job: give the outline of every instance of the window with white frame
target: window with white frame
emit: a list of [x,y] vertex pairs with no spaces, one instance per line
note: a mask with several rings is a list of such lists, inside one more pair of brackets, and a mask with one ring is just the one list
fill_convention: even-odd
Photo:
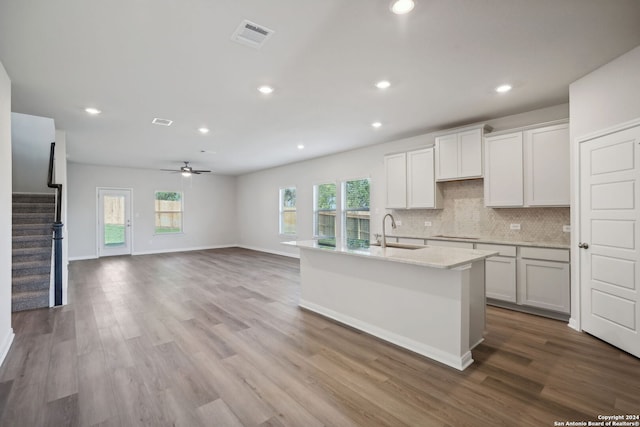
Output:
[[335,238],[336,234],[336,203],[337,199],[336,184],[332,183],[320,184],[314,186],[314,236],[321,238]]
[[367,177],[366,179],[349,180],[342,182],[342,221],[343,239],[348,244],[360,242],[364,244],[368,243],[370,236],[370,181]]
[[280,188],[279,195],[279,233],[287,235],[295,235],[297,231],[296,191],[296,187],[286,187]]
[[183,232],[183,196],[181,192],[167,191],[155,191],[155,234],[174,234]]

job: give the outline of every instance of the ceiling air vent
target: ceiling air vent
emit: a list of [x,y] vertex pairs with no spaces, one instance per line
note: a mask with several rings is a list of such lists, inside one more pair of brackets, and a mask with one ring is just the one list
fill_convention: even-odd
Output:
[[173,121],[171,120],[159,118],[154,118],[152,121],[153,124],[165,126],[169,126],[171,125]]
[[232,40],[242,44],[248,46],[258,49],[262,47],[266,40],[272,36],[275,31],[259,25],[247,20],[244,20],[233,33],[231,37]]

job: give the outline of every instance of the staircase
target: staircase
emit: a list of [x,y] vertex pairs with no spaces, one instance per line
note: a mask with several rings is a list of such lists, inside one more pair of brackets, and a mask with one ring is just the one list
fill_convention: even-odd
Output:
[[55,220],[55,194],[41,194],[13,193],[12,283],[12,312],[14,312],[50,306],[50,282],[52,247],[52,225]]

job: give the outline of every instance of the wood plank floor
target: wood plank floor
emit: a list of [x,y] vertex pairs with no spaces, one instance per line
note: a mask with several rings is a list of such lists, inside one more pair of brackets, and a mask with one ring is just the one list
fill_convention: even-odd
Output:
[[599,414],[636,414],[640,412],[640,361],[586,334],[573,331],[561,322],[489,307],[486,341],[474,350],[475,363],[462,373],[297,308],[300,269],[297,260],[240,249],[228,249],[79,261],[70,264],[70,304],[62,308],[17,313],[12,316],[16,339],[0,371],[0,426],[297,426],[552,426],[555,421],[594,421]]

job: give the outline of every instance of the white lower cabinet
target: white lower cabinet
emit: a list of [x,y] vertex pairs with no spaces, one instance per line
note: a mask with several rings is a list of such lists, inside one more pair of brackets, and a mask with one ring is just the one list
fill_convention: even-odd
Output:
[[486,259],[485,266],[486,297],[516,303],[516,259],[512,258],[497,256]]
[[519,263],[518,294],[518,304],[526,305],[558,312],[566,313],[570,313],[570,264],[563,262],[529,259],[520,259]]
[[498,251],[500,255],[487,258],[485,264],[486,297],[516,303],[516,256],[517,250],[515,246],[488,244],[477,243],[476,249],[481,250]]

